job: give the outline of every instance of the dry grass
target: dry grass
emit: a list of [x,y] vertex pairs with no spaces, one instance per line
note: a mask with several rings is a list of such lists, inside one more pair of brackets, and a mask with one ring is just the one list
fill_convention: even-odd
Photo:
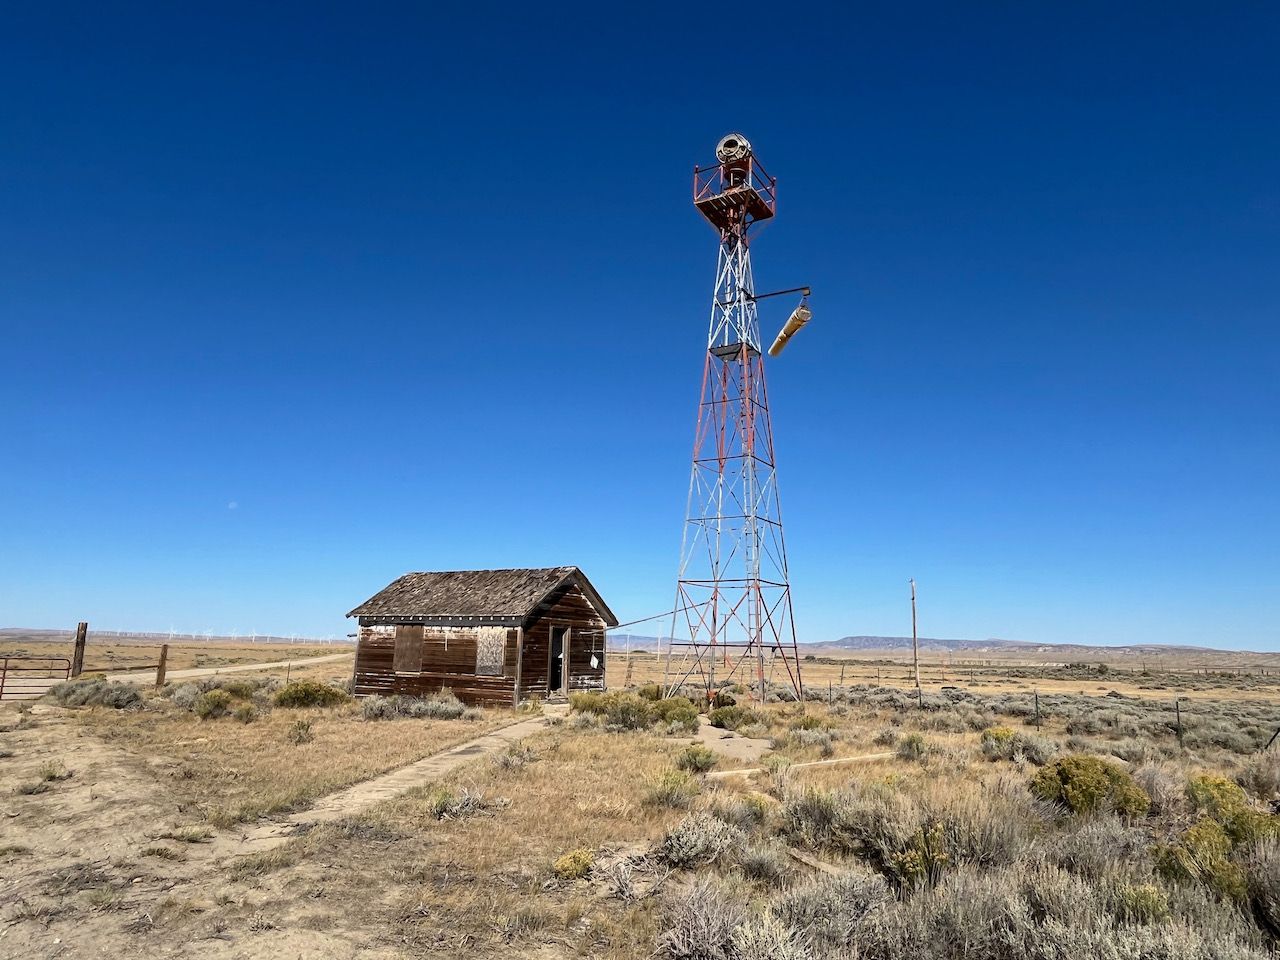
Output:
[[[128,713],[96,709],[79,711],[72,715],[99,736],[149,760],[162,759],[174,793],[183,807],[201,812],[214,826],[224,826],[277,812],[298,809],[313,799],[407,764],[513,720],[505,711],[487,711],[479,720],[396,720],[371,723],[362,720],[355,705],[331,709],[274,710],[262,713],[252,724],[242,724],[229,717],[205,721],[164,701],[152,699],[144,712]],[[289,733],[299,720],[310,723],[311,741],[295,745]]]
[[[606,867],[620,850],[647,851],[684,812],[643,806],[639,799],[648,784],[671,767],[686,741],[634,733],[618,734],[560,729],[528,739],[531,757],[519,765],[490,762],[471,765],[442,781],[381,805],[345,824],[321,827],[281,849],[237,869],[242,879],[307,862],[344,862],[349,868],[337,882],[349,884],[352,894],[369,885],[397,892],[391,911],[365,920],[385,928],[388,941],[447,955],[514,955],[546,943],[555,955],[576,955],[637,960],[651,956],[657,925],[656,899],[644,896],[632,901],[614,895]],[[468,816],[437,818],[439,796],[464,793],[485,798]],[[593,866],[583,879],[566,878],[565,855],[592,860]]]
[[[192,668],[215,668],[234,665],[306,658],[350,651],[350,646],[336,645],[265,643],[197,643],[176,642],[169,647],[167,669],[171,671]],[[91,630],[84,663],[89,670],[114,672],[128,669],[133,665],[156,664],[160,653],[160,644],[97,640]],[[65,641],[24,640],[20,641],[0,640],[0,656],[53,657],[72,657],[72,639],[69,635]]]
[[[965,661],[921,655],[922,684],[927,694],[952,685],[982,693],[1029,691],[1102,695],[1113,689],[1126,695],[1204,697],[1221,696],[1224,691],[1251,699],[1280,700],[1280,654],[1240,654],[1224,652],[1193,655],[1159,655],[1135,663],[1131,657],[1069,665],[1014,658]],[[914,677],[908,655],[870,652],[844,658],[824,657],[802,663],[805,687],[815,695],[823,695],[829,685],[875,684],[902,689],[914,689]],[[620,686],[628,675],[632,686],[664,679],[663,659],[651,653],[633,653],[629,659],[616,655],[610,664],[611,684]],[[785,682],[785,672],[779,664],[773,672],[774,683]]]

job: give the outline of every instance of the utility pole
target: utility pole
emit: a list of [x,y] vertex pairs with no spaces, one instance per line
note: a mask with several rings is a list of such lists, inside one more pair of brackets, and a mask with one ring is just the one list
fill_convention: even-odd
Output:
[[912,577],[909,581],[911,590],[913,661],[915,685],[916,685],[918,703],[922,705],[922,691],[919,662],[917,622],[917,606],[915,581]]

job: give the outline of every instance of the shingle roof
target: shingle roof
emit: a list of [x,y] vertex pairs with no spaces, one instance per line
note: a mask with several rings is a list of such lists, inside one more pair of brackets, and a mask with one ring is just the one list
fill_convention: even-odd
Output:
[[561,586],[571,581],[580,587],[609,626],[619,622],[580,569],[575,566],[564,567],[407,573],[348,613],[348,617],[374,616],[381,617],[421,617],[434,618],[473,617],[523,619],[535,610],[541,602]]

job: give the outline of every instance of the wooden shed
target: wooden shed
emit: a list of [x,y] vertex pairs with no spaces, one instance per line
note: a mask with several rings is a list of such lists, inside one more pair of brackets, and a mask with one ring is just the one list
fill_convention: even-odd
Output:
[[448,688],[467,704],[509,705],[534,696],[544,699],[566,696],[571,691],[605,689],[606,630],[619,622],[580,569],[567,567],[407,573],[348,613],[359,622],[353,689],[356,695],[422,695]]

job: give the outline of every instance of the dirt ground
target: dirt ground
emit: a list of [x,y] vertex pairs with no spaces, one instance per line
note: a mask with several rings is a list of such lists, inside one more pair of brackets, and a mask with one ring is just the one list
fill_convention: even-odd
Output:
[[[155,956],[298,957],[402,957],[371,918],[384,915],[388,906],[379,890],[366,890],[359,898],[328,896],[333,874],[346,866],[321,860],[290,864],[291,870],[269,873],[280,848],[291,843],[290,862],[309,844],[351,829],[348,819],[416,784],[443,776],[454,766],[494,752],[545,725],[538,717],[480,737],[479,746],[444,753],[433,766],[416,764],[332,795],[305,812],[213,831],[170,778],[172,762],[105,742],[69,711],[41,704],[21,714],[12,706],[0,711],[0,743],[11,756],[1,760],[5,803],[0,840],[0,957],[115,957],[138,949]],[[19,784],[48,784],[41,793],[16,793]]]

